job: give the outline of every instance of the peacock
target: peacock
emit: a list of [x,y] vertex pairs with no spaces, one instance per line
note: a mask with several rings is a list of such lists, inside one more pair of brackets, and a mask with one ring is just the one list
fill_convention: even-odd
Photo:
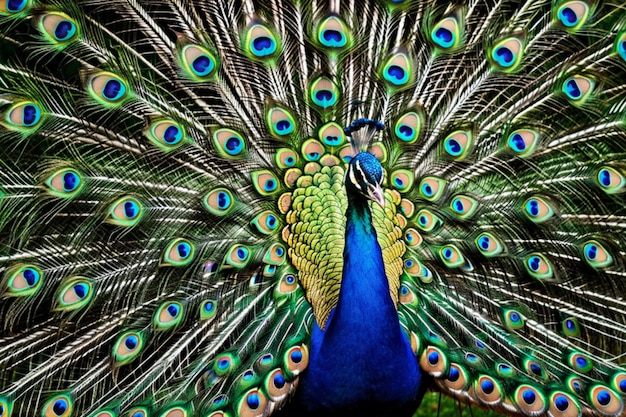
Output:
[[626,4],[621,0],[168,0],[0,0],[0,417],[111,417],[412,416],[427,391],[439,392],[461,403],[511,416],[626,416]]

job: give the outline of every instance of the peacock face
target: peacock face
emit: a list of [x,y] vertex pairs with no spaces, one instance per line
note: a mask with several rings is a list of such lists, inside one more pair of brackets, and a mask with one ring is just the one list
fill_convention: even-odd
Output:
[[349,163],[346,182],[346,187],[351,187],[363,196],[372,200],[384,207],[384,197],[381,185],[383,178],[383,170],[381,165],[374,155],[367,152],[360,152]]

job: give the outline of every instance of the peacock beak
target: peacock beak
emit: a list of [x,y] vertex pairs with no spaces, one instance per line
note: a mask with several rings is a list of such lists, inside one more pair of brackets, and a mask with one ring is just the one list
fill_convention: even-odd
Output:
[[382,207],[384,208],[385,201],[384,194],[382,188],[379,184],[374,185],[368,184],[368,197],[378,204]]

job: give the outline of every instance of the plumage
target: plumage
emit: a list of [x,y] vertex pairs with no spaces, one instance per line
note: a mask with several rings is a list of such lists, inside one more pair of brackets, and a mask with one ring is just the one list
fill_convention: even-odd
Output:
[[441,2],[429,0],[297,1],[0,0],[0,416],[187,417],[330,415],[412,416],[426,390],[435,390],[464,403],[509,415],[552,416],[625,416],[626,286],[624,279],[626,160],[626,7],[617,0],[476,0]]

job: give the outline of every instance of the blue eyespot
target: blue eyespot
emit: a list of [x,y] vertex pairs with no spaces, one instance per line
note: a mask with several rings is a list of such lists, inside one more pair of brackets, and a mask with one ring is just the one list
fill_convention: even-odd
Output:
[[436,365],[438,364],[440,360],[440,356],[438,352],[434,350],[430,351],[427,356],[428,362],[432,365]]
[[139,213],[139,206],[136,202],[132,201],[126,201],[123,206],[124,214],[125,217],[130,220],[135,218]]
[[241,260],[245,260],[249,254],[249,253],[248,249],[243,247],[239,247],[236,252],[237,257]]
[[83,283],[79,283],[73,286],[73,290],[76,295],[79,299],[84,299],[88,293],[89,291],[89,287],[87,284]]
[[228,154],[233,156],[238,155],[242,152],[244,148],[244,144],[243,140],[239,137],[235,136],[231,136],[225,141],[224,149]]
[[231,199],[228,193],[221,191],[219,193],[218,191],[217,199],[218,207],[223,210],[229,207],[231,203]]
[[276,372],[273,378],[273,382],[275,386],[276,387],[280,389],[281,388],[285,386],[286,382],[282,372]]
[[558,17],[562,24],[567,27],[573,27],[577,25],[579,21],[578,17],[574,10],[569,7],[562,7],[558,13]]
[[8,12],[13,13],[17,13],[23,10],[27,5],[29,0],[8,0],[5,6]]
[[210,74],[213,70],[215,68],[215,64],[213,60],[209,56],[205,54],[201,54],[194,59],[191,63],[191,67],[192,67],[195,74],[199,76],[206,76]]
[[501,66],[505,68],[510,67],[514,64],[515,60],[514,54],[508,47],[502,46],[494,49],[492,56],[495,61]]
[[67,400],[63,399],[58,399],[60,400],[55,401],[52,407],[53,412],[58,416],[62,416],[66,411],[68,407],[68,405]]
[[554,402],[555,406],[558,410],[563,412],[567,410],[569,406],[569,401],[566,396],[561,395],[557,395],[554,399]]
[[170,304],[166,309],[168,313],[172,318],[176,318],[178,315],[180,311],[180,309],[178,305],[176,304]]
[[186,242],[182,242],[178,244],[176,248],[178,255],[181,259],[187,258],[190,254],[192,249],[190,244]]
[[481,389],[485,394],[490,394],[494,391],[495,387],[494,383],[490,380],[486,378],[482,379],[480,383]]
[[534,271],[538,271],[540,267],[542,261],[540,257],[536,256],[533,256],[529,257],[527,262],[530,269]]
[[299,350],[295,350],[291,352],[290,357],[291,361],[292,361],[295,363],[299,363],[302,361],[303,357],[303,355],[301,351]]
[[534,403],[536,399],[536,393],[531,390],[526,390],[522,393],[522,397],[525,403],[530,405]]
[[54,35],[57,40],[62,42],[71,39],[75,35],[77,30],[76,25],[72,22],[68,20],[60,20],[57,24],[54,30]]
[[124,343],[125,347],[130,351],[134,350],[138,345],[139,343],[139,338],[135,335],[128,335],[124,341]]
[[215,303],[212,301],[208,301],[204,303],[204,310],[206,313],[210,313],[213,311],[215,307]]
[[126,93],[126,88],[124,84],[120,80],[116,79],[110,79],[106,82],[101,94],[107,99],[111,101],[115,101],[123,97]]
[[454,382],[458,380],[460,376],[460,373],[457,367],[451,367],[449,371],[448,377],[447,379],[452,382]]

